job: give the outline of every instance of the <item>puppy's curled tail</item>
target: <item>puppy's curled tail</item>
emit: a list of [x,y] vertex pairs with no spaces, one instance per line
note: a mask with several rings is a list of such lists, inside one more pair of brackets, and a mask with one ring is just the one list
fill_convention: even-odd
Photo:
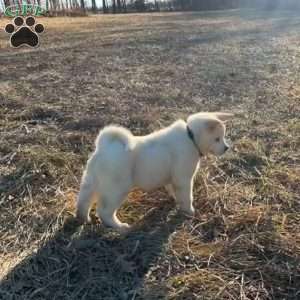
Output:
[[114,142],[119,142],[123,144],[126,150],[128,150],[132,149],[133,145],[133,136],[131,132],[127,129],[123,127],[112,125],[110,125],[101,130],[95,142],[96,149],[100,149],[100,147],[104,147]]

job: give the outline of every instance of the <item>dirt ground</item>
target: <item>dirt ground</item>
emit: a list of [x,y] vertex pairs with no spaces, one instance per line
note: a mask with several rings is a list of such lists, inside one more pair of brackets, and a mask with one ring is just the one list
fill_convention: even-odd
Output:
[[[8,46],[9,35],[0,30],[0,291],[0,299],[205,299],[300,299],[300,14],[287,12],[265,14],[253,11],[229,11],[208,13],[172,13],[39,19],[46,29],[38,49],[13,49]],[[129,127],[135,134],[147,134],[195,111],[233,111],[237,115],[228,125],[228,134],[233,149],[222,158],[204,157],[194,189],[196,216],[192,220],[179,215],[172,199],[162,190],[145,193],[139,190],[133,191],[120,211],[120,219],[134,225],[132,231],[125,236],[103,227],[94,217],[94,224],[80,226],[73,220],[74,205],[84,164],[94,147],[94,140],[101,126],[114,123]],[[0,19],[0,29],[10,20]]]

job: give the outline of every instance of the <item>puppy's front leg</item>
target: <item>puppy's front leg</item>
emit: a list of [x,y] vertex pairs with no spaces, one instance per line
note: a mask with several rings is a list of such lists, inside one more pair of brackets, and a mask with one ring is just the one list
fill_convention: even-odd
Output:
[[118,191],[117,188],[111,189],[110,189],[109,193],[105,193],[101,195],[101,200],[100,198],[98,203],[97,210],[97,214],[105,225],[116,229],[120,232],[124,233],[128,230],[130,226],[126,223],[122,223],[118,218],[116,213],[118,208],[119,208],[124,199],[127,194],[127,191]]
[[190,215],[188,216],[193,216],[195,212],[195,210],[193,206],[193,179],[189,181],[184,183],[179,184],[181,185],[176,186],[175,191],[176,198],[180,207],[180,208],[184,213]]

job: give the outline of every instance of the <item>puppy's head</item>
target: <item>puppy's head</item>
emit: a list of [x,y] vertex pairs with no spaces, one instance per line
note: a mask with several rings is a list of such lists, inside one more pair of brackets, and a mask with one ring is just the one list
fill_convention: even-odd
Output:
[[221,155],[226,152],[229,148],[229,146],[226,142],[225,137],[225,122],[234,116],[233,114],[227,113],[221,113],[217,112],[215,113],[199,113],[192,115],[187,119],[187,123],[194,135],[195,141],[198,146],[200,151],[205,155],[210,153],[214,155]]

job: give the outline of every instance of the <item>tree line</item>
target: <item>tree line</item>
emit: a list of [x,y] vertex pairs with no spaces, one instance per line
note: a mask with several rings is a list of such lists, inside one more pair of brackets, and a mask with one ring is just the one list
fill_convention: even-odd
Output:
[[155,11],[166,10],[183,11],[221,9],[237,7],[239,0],[162,0],[153,0],[152,2],[148,0],[101,0],[101,5],[97,6],[96,0],[91,0],[91,5],[87,5],[86,0],[25,0],[27,1],[17,0],[0,0],[0,4],[2,2],[2,7],[3,11],[6,7],[23,3],[42,5],[48,12],[70,11],[77,10],[86,11],[90,10],[94,12],[102,11],[104,13],[124,13],[132,11],[144,12],[145,11]]
[[236,8],[243,6],[257,7],[271,9],[290,6],[291,7],[296,6],[300,4],[300,0],[100,0],[101,4],[97,6],[96,0],[90,0],[91,2],[88,6],[85,0],[4,0],[0,0],[0,8],[2,5],[2,10],[11,5],[17,5],[26,2],[29,4],[33,4],[42,5],[51,14],[67,14],[71,12],[76,12],[80,14],[86,14],[88,11],[108,13],[122,13],[138,11],[138,12],[153,11],[193,11],[206,10],[229,9]]

